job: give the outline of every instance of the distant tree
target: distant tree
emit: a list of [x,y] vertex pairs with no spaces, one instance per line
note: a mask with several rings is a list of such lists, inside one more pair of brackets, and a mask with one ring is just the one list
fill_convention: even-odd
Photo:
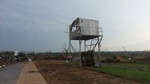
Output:
[[65,52],[65,55],[68,56],[68,50],[69,50],[66,46],[66,44],[64,44],[63,52]]

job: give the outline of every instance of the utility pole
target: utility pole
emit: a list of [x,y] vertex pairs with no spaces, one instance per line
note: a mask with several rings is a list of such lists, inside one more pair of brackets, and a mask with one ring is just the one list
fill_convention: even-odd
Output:
[[125,50],[126,53],[126,50],[123,45],[123,49]]

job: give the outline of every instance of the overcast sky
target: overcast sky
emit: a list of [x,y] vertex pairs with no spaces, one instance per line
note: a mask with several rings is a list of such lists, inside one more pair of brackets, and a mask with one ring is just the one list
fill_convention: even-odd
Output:
[[0,0],[0,50],[27,51],[48,51],[50,50],[55,52],[63,50],[64,44],[68,45],[68,34],[66,33],[67,29],[67,25],[71,24],[73,20],[79,17],[91,19],[99,20],[100,27],[102,27],[104,36],[101,45],[101,49],[104,51],[123,51],[123,46],[129,51],[146,50],[150,50],[150,0]]

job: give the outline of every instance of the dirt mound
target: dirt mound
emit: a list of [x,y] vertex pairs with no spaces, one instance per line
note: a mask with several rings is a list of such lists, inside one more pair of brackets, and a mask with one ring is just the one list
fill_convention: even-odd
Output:
[[47,82],[49,84],[140,84],[140,83],[130,80],[123,78],[117,77],[104,73],[97,72],[89,70],[86,69],[77,65],[73,64],[67,64],[63,61],[57,60],[50,60],[48,61],[43,61],[37,62],[35,63],[40,72]]
[[136,60],[140,61],[150,61],[150,56],[147,57],[138,59]]

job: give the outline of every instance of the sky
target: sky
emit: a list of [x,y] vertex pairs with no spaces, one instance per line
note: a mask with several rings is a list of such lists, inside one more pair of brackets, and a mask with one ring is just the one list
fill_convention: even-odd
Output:
[[[5,51],[29,51],[44,52],[46,51],[59,52],[63,51],[64,45],[68,45],[68,41],[69,37],[67,32],[68,26],[78,17],[99,20],[99,25],[103,30],[103,39],[101,43],[101,51],[123,51],[123,47],[128,51],[137,51],[150,50],[150,44],[149,46],[150,40],[150,0],[0,0],[0,51],[4,50]],[[78,46],[77,44],[73,46]]]

